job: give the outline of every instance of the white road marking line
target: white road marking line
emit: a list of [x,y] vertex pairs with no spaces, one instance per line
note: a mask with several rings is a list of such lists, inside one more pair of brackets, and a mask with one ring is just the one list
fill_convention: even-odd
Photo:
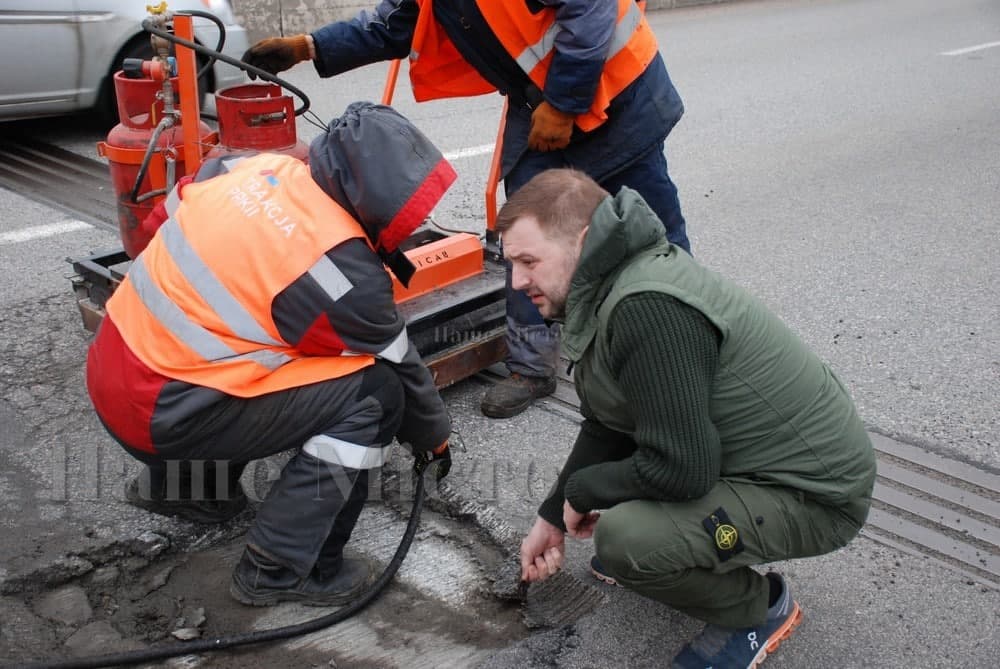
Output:
[[443,155],[448,161],[487,154],[491,154],[494,149],[494,144],[488,144],[467,148],[445,153]]
[[85,222],[77,220],[67,220],[56,223],[34,226],[0,234],[0,245],[10,244],[22,242],[92,228],[93,226]]
[[1000,41],[994,41],[996,42],[991,42],[944,52],[942,52],[938,55],[949,56],[955,56],[1000,46]]

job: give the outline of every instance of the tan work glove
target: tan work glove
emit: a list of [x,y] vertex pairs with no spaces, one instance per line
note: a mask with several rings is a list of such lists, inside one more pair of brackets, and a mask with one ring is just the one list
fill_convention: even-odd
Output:
[[[268,38],[260,41],[255,44],[243,54],[242,59],[245,63],[249,64],[273,74],[289,69],[298,63],[312,58],[312,51],[309,37],[304,34],[288,37]],[[256,77],[251,73],[251,79]]]
[[532,113],[528,145],[530,149],[543,152],[565,148],[569,143],[573,131],[575,115],[558,110],[544,100]]

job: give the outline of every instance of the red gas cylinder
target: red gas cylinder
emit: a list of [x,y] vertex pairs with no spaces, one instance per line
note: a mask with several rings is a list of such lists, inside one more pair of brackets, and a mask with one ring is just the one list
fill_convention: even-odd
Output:
[[307,162],[308,146],[297,139],[293,101],[289,95],[283,94],[280,86],[272,83],[264,82],[234,86],[218,91],[215,96],[219,138],[218,143],[209,152],[207,157],[256,152],[265,152],[286,154]]
[[[98,142],[98,153],[108,159],[112,184],[116,195],[120,235],[126,253],[133,259],[143,250],[155,231],[143,229],[142,222],[158,202],[164,198],[169,175],[175,181],[185,175],[182,129],[179,124],[162,129],[155,141],[155,148],[149,160],[144,177],[136,189],[136,181],[149,147],[164,116],[163,86],[164,81],[152,78],[128,78],[120,71],[113,75],[120,121],[110,132],[105,142]],[[199,120],[199,133],[204,147],[214,142],[214,134],[209,126]],[[170,79],[173,92],[179,90],[177,76]]]

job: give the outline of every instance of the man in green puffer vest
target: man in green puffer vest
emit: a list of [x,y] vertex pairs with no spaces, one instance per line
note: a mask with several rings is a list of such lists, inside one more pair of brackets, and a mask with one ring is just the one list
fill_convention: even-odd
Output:
[[753,565],[827,553],[846,545],[865,523],[876,473],[874,451],[848,392],[830,369],[758,300],[666,241],[661,223],[639,195],[626,187],[613,197],[582,172],[560,168],[541,173],[510,197],[496,221],[516,289],[525,291],[546,319],[562,322],[563,350],[571,362],[584,421],[574,447],[521,548],[522,580],[541,581],[562,567],[565,533],[580,539],[593,536],[597,554],[591,564],[596,574],[707,622],[706,629],[674,657],[674,668],[756,667],[798,624],[803,614],[778,573],[760,574]]

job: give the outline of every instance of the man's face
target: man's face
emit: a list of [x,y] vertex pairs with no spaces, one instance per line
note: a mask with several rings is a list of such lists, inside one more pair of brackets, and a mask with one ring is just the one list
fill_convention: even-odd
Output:
[[586,229],[575,239],[550,238],[542,231],[534,217],[521,217],[502,236],[504,256],[512,265],[512,287],[516,290],[524,290],[545,319],[561,319],[565,314],[565,307],[571,279],[578,262]]

